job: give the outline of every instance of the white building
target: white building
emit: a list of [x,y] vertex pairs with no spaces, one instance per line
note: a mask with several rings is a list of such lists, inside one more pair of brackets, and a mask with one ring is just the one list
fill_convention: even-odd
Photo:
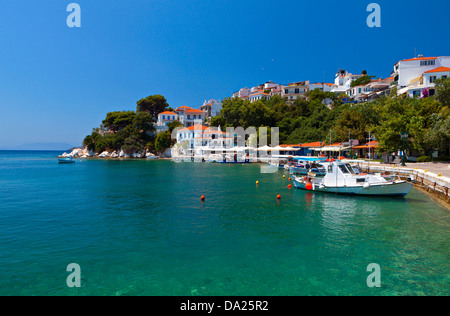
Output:
[[420,77],[413,79],[407,87],[400,90],[399,93],[407,93],[408,97],[424,97],[425,90],[429,96],[435,95],[435,83],[437,79],[445,79],[450,77],[450,67],[439,67],[434,69],[429,70],[423,73]]
[[284,87],[283,92],[282,90],[281,96],[286,98],[288,100],[286,101],[291,101],[291,102],[297,99],[304,99],[306,98],[306,94],[309,90],[309,81],[302,81],[304,82],[299,82],[291,83]]
[[248,98],[251,103],[252,103],[259,100],[266,100],[270,99],[271,95],[268,93],[266,93],[262,90],[255,90],[254,92],[250,94],[249,98]]
[[174,121],[179,121],[179,116],[176,112],[166,111],[158,114],[158,119],[155,127],[158,133],[168,130],[168,124]]
[[364,75],[362,74],[357,75],[349,73],[345,70],[340,69],[336,74],[335,80],[335,84],[332,87],[331,92],[334,92],[338,94],[345,93],[351,88],[351,83]]
[[239,91],[234,93],[232,97],[234,98],[237,97],[243,99],[248,99],[248,98],[250,95],[250,89],[249,89],[246,87],[239,90]]
[[424,74],[424,73],[440,67],[450,67],[450,56],[432,57],[424,57],[420,55],[416,58],[402,60],[396,63],[394,66],[393,76],[395,81],[398,81],[398,88],[400,89],[406,87],[411,84],[411,82]]
[[329,83],[310,83],[309,86],[309,91],[314,91],[312,90],[319,89],[320,91],[327,92],[331,92],[334,85],[335,84]]
[[205,100],[204,104],[200,107],[200,110],[204,111],[206,114],[206,119],[217,116],[219,115],[222,108],[222,101],[212,99],[208,101]]
[[178,115],[180,123],[187,127],[189,127],[199,123],[203,124],[205,120],[206,114],[206,112],[186,106],[182,106],[175,109],[175,111]]

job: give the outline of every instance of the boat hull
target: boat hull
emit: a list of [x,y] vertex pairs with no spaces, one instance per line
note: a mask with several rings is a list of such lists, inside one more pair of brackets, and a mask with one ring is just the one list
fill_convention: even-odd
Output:
[[[398,182],[392,182],[384,184],[375,184],[368,187],[359,186],[349,187],[326,187],[322,185],[313,184],[313,188],[309,191],[350,195],[377,196],[392,196],[403,197],[407,195],[410,191],[412,187],[412,184],[404,181],[400,181]],[[295,178],[294,182],[295,188],[306,190],[306,183]]]
[[75,163],[75,160],[63,159],[58,159],[58,163],[61,164],[70,164]]

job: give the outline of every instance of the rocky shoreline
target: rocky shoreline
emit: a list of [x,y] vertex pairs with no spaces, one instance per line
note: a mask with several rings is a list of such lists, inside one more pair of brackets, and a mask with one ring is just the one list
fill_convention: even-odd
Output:
[[77,148],[73,149],[70,153],[65,152],[57,158],[65,158],[71,156],[74,158],[113,158],[134,159],[145,158],[152,159],[161,158],[148,151],[137,152],[133,153],[126,153],[122,150],[118,151],[105,151],[99,154],[89,150],[87,148]]

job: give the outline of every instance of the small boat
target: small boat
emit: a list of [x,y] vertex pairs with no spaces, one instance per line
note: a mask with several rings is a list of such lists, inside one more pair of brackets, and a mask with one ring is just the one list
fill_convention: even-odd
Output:
[[298,159],[290,165],[289,170],[292,175],[306,175],[310,172],[311,172],[315,173],[317,177],[322,177],[326,175],[326,170],[322,164],[321,165],[320,160],[315,161],[313,160],[298,160]]
[[159,156],[148,156],[147,159],[158,159],[161,157]]
[[327,174],[322,178],[315,177],[315,174],[311,173],[304,177],[294,177],[294,184],[296,188],[305,190],[321,192],[355,195],[380,196],[398,196],[403,197],[408,194],[412,187],[412,183],[401,180],[397,180],[391,177],[386,177],[380,174],[370,174],[356,173],[350,164],[341,162],[322,163],[326,166]]
[[61,164],[68,164],[75,163],[75,159],[71,156],[69,156],[62,158],[58,158],[58,163]]

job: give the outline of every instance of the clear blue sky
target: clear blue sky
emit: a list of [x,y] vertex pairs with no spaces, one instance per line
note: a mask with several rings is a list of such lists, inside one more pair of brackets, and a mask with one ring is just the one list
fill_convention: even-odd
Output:
[[[69,1],[59,0],[0,0],[0,146],[6,146],[37,142],[63,142],[76,145],[99,124],[107,112],[118,110],[134,110],[138,99],[154,94],[163,94],[172,107],[184,105],[199,107],[205,99],[227,97],[240,88],[270,81],[284,83],[304,80],[332,82],[339,67],[357,73],[365,69],[372,75],[387,77],[398,60],[413,57],[415,51],[426,56],[450,55],[449,24],[450,0],[417,1],[413,0],[282,1],[248,0],[231,1],[201,0],[134,0],[130,1],[80,0]],[[381,7],[382,28],[373,29],[366,26],[367,4],[377,2]],[[74,1],[81,6],[82,27],[77,29],[68,28],[66,6]]]

